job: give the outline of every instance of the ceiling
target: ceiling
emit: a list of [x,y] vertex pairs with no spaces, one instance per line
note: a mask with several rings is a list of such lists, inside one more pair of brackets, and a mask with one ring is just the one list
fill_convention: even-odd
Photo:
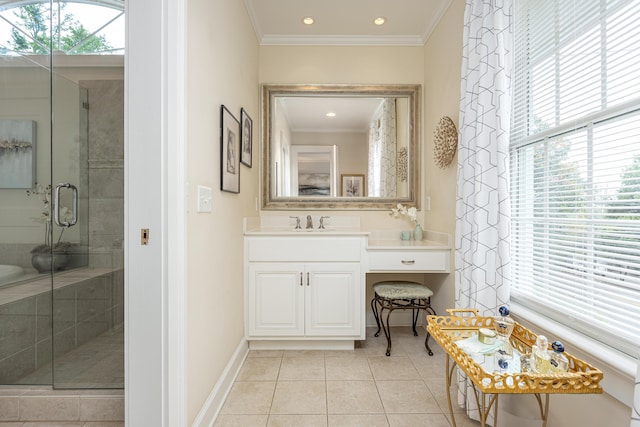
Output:
[[[353,132],[366,133],[369,129],[370,121],[382,103],[383,98],[361,97],[321,97],[317,96],[309,97],[279,97],[279,105],[283,108],[283,112],[287,119],[291,132]],[[330,112],[335,113],[333,117],[326,116]]]
[[[423,46],[440,19],[453,0],[244,0],[259,42],[263,45],[378,45]],[[373,23],[374,18],[384,16],[386,20],[384,25],[378,26]],[[306,25],[301,21],[310,15],[316,22],[312,25]]]

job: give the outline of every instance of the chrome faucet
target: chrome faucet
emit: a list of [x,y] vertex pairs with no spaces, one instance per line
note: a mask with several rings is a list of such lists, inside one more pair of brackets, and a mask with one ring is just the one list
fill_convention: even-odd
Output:
[[321,216],[320,219],[320,223],[318,228],[321,229],[325,229],[324,224],[324,219],[328,219],[331,217],[329,216]]
[[311,215],[307,215],[306,220],[306,229],[313,229],[313,222],[312,217]]
[[296,220],[295,230],[296,229],[301,229],[301,221],[300,217],[295,216],[291,216],[289,217]]

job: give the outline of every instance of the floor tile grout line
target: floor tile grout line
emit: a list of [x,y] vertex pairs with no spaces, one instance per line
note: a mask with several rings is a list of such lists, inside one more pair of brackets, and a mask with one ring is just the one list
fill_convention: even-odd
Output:
[[[330,414],[328,402],[329,398],[328,381],[369,381],[373,380],[377,394],[383,408],[383,414],[388,425],[391,425],[390,415],[409,415],[418,414],[412,412],[393,414],[388,413],[381,396],[379,386],[384,380],[375,379],[371,363],[371,360],[381,355],[366,351],[366,346],[362,346],[362,350],[366,359],[371,379],[342,380],[338,378],[331,380],[328,378],[327,361],[327,352],[322,352],[323,365],[324,369],[324,384],[325,396],[324,396],[326,412],[323,415],[328,426],[331,413]],[[437,404],[438,402],[433,390],[429,386],[429,382],[424,373],[418,368],[417,364],[420,360],[420,353],[403,352],[402,356],[409,360],[411,367],[419,374],[410,380],[418,380],[423,386],[427,388],[429,395]],[[272,415],[279,415],[271,413],[275,396],[275,391],[278,385],[286,381],[281,378],[282,368],[285,356],[284,352],[278,367],[278,374],[276,378],[274,389],[271,396],[269,411],[267,415],[267,425],[272,419]],[[450,421],[446,411],[438,404],[436,412],[418,412],[421,414],[438,414],[444,416],[447,422],[450,426]],[[281,414],[286,416],[293,415],[301,416],[314,415],[312,414]],[[359,413],[354,413],[353,415],[359,415],[370,416],[376,414],[370,413],[363,414]],[[431,360],[436,364],[438,359],[427,358],[426,360]],[[343,357],[342,353],[340,356],[331,355],[331,357]],[[393,377],[385,380],[388,381],[394,381]],[[409,379],[396,381],[410,381]],[[341,414],[344,415],[351,415],[353,414]],[[301,354],[298,356],[305,356]],[[402,335],[397,336],[402,337]]]

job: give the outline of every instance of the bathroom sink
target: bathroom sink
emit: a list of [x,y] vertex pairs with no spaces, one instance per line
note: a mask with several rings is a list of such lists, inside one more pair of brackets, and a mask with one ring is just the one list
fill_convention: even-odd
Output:
[[332,227],[326,227],[323,229],[313,228],[315,229],[298,229],[287,227],[255,227],[257,228],[246,229],[244,234],[260,234],[283,235],[301,235],[328,234],[362,234],[361,230]]
[[259,218],[245,218],[244,225],[244,234],[267,235],[287,235],[292,236],[325,235],[368,234],[360,230],[359,218],[353,217],[347,217],[347,219],[335,216],[325,217],[324,222],[324,228],[319,228],[320,223],[319,216],[314,215],[312,219],[313,228],[306,228],[304,218],[301,218],[301,228],[296,228],[296,217],[286,216],[267,216]]

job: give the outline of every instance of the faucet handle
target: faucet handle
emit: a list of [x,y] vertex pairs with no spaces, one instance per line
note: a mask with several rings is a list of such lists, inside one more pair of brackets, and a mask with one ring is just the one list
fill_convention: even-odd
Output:
[[319,229],[325,229],[324,224],[324,219],[328,219],[331,217],[329,216],[321,216],[320,218]]
[[296,216],[290,216],[290,218],[295,219],[296,219],[296,222],[295,229],[301,229],[301,221],[300,217]]

